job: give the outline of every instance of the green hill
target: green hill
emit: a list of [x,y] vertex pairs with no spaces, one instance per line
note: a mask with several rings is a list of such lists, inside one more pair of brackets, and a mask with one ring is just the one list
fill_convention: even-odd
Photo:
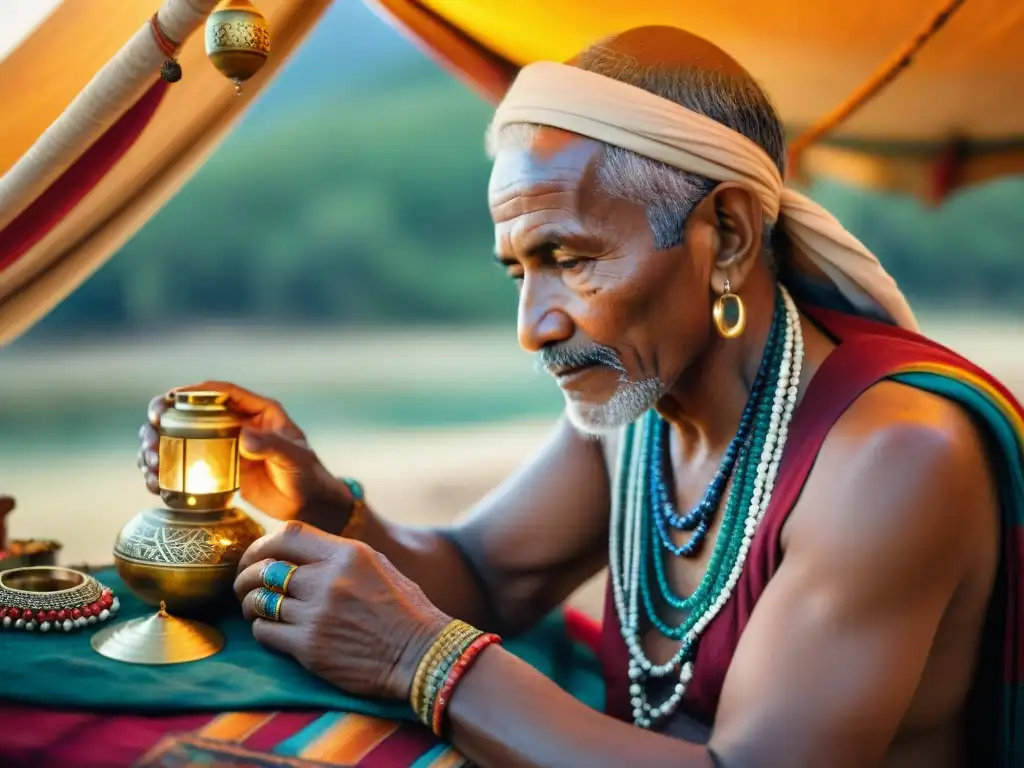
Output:
[[[492,232],[484,201],[488,168],[481,142],[490,109],[449,77],[418,62],[385,90],[359,89],[330,100],[308,100],[275,114],[263,113],[258,126],[235,135],[170,204],[86,284],[33,331],[31,337],[153,328],[212,318],[254,318],[269,323],[370,325],[419,323],[454,324],[507,320],[514,309],[514,291],[491,264]],[[1017,311],[1024,269],[1019,244],[1024,233],[1024,183],[1018,179],[967,192],[935,212],[908,200],[819,185],[812,192],[874,249],[915,301],[924,306],[963,304]]]

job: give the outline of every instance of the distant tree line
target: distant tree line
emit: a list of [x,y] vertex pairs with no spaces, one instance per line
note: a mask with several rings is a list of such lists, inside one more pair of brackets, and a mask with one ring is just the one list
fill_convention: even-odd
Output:
[[[482,137],[490,109],[449,78],[438,73],[383,90],[369,91],[341,106],[330,103],[294,108],[259,131],[242,131],[216,154],[184,190],[104,267],[35,329],[34,337],[168,327],[186,321],[252,318],[264,323],[335,325],[467,324],[509,319],[515,299],[511,288],[490,260],[493,236],[486,208],[487,165]],[[993,311],[1020,311],[1024,269],[1020,245],[1024,237],[1024,184],[1019,179],[968,192],[935,211],[909,200],[818,184],[813,193],[878,254],[919,306],[983,305]]]

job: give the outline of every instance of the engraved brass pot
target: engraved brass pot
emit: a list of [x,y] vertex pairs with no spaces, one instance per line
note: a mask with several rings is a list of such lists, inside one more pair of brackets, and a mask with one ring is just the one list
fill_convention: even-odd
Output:
[[136,516],[123,527],[114,545],[114,558],[119,575],[131,591],[145,603],[158,608],[163,600],[169,612],[182,616],[201,616],[234,599],[232,588],[241,554],[264,533],[264,528],[240,510],[233,508],[221,511],[196,513],[164,509],[147,510]]

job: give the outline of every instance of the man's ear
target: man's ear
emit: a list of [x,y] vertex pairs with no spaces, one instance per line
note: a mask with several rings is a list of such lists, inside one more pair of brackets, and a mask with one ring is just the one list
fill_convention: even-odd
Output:
[[712,219],[716,228],[716,249],[711,275],[712,289],[717,293],[722,293],[726,278],[730,283],[730,289],[734,292],[739,290],[756,262],[757,257],[763,248],[762,235],[764,224],[764,212],[759,200],[748,188],[736,183],[727,182],[718,185],[700,205],[706,206],[705,215]]

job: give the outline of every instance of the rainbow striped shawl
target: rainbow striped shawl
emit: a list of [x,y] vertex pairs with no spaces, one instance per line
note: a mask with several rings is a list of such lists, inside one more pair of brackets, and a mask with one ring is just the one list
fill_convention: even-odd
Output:
[[943,346],[908,331],[838,313],[812,309],[806,313],[843,338],[856,334],[859,343],[869,344],[874,364],[888,368],[888,378],[946,397],[962,406],[985,432],[990,446],[989,456],[999,484],[1002,525],[1001,561],[975,688],[967,718],[972,738],[971,768],[990,765],[1005,768],[1024,767],[1024,409],[1014,396],[989,374]]

